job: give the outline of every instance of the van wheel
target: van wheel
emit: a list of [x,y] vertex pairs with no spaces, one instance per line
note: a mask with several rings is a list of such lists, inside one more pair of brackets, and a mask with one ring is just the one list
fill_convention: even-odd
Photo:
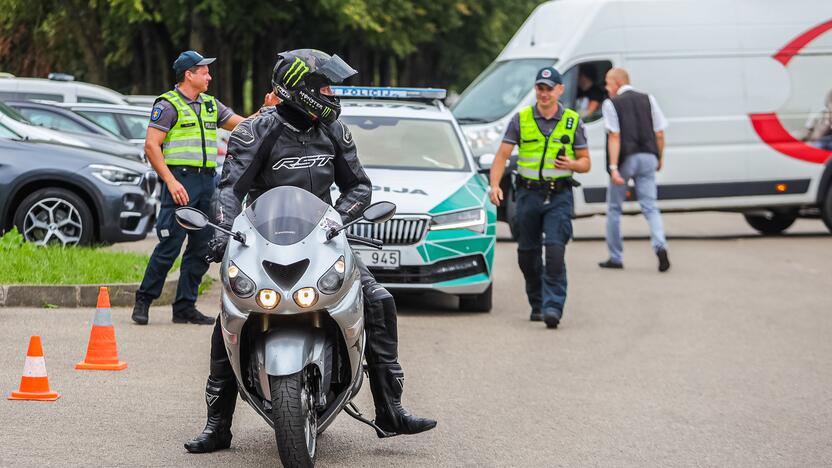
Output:
[[483,293],[474,295],[463,295],[459,297],[459,307],[461,311],[474,312],[490,312],[492,305],[492,285],[490,285]]
[[17,208],[14,215],[14,225],[27,241],[39,245],[57,245],[61,246],[88,245],[93,241],[93,220],[91,210],[83,200],[71,191],[60,188],[44,188],[35,191],[26,197]]
[[831,233],[832,231],[832,186],[827,191],[825,198],[821,206],[821,210],[822,218],[826,226]]
[[797,217],[797,212],[791,213],[772,213],[768,216],[755,214],[743,214],[746,220],[750,226],[764,235],[775,235],[780,234],[794,223]]

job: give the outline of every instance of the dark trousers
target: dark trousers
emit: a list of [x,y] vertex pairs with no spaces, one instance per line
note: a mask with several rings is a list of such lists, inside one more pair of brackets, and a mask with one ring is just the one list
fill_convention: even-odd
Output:
[[[140,287],[136,293],[136,300],[151,302],[160,296],[167,275],[179,254],[186,237],[188,241],[180,268],[180,274],[173,309],[174,313],[192,307],[195,303],[202,278],[209,268],[205,258],[208,248],[208,242],[212,236],[212,229],[207,228],[197,231],[186,231],[175,220],[175,209],[181,207],[173,202],[172,197],[166,186],[162,184],[161,205],[156,225],[156,230],[159,241],[151,256]],[[194,172],[187,172],[182,167],[169,167],[175,177],[184,187],[188,194],[189,200],[188,206],[196,208],[207,214],[214,190],[213,175]]]
[[563,312],[567,294],[567,278],[564,258],[566,245],[572,237],[573,196],[571,189],[555,192],[535,190],[518,187],[516,197],[516,214],[513,225],[518,247],[518,263],[524,276],[528,301],[533,309],[554,309],[559,318]]

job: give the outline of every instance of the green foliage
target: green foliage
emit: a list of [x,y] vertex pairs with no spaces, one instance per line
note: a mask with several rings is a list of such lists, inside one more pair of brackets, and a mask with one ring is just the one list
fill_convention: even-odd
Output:
[[[0,284],[89,284],[112,283],[132,283],[141,281],[150,256],[141,254],[117,252],[87,247],[73,247],[67,248],[58,246],[40,247],[24,241],[23,236],[15,228],[0,238]],[[178,260],[172,270],[178,269]]]
[[[260,104],[275,55],[282,50],[309,47],[340,54],[360,71],[352,84],[446,86],[460,91],[489,64],[540,0],[339,0],[281,1],[239,0],[234,4],[221,0],[0,0],[0,70],[23,76],[44,76],[52,70],[75,74],[77,78],[133,93],[158,94],[170,88],[173,78],[170,65],[179,52],[193,48],[219,59],[212,69],[215,82],[211,91],[227,104],[239,106],[250,100],[255,107]],[[243,85],[250,70],[254,72],[252,88],[243,99]]]

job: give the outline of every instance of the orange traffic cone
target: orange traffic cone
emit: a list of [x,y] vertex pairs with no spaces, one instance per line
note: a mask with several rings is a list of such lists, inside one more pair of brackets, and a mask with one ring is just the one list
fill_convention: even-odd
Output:
[[126,369],[127,363],[119,361],[118,357],[115,334],[110,311],[110,302],[107,287],[100,287],[96,312],[91,332],[86,356],[84,361],[77,363],[74,368],[84,370],[109,370],[116,371]]
[[21,379],[20,387],[18,391],[13,391],[8,398],[10,400],[30,400],[53,401],[58,399],[60,395],[50,389],[45,365],[45,361],[40,336],[31,336],[25,361],[23,375]]

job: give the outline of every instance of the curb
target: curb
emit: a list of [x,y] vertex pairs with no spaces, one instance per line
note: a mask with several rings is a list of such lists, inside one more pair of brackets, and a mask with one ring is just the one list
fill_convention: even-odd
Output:
[[[108,287],[111,305],[118,307],[132,307],[135,302],[135,293],[141,283],[117,283],[115,284],[78,285],[24,285],[20,284],[12,285],[0,285],[0,307],[34,307],[41,308],[50,305],[61,307],[96,307],[99,289],[102,285]],[[153,301],[153,305],[168,305],[172,303],[174,298],[179,276],[178,272],[165,281],[162,292],[159,298]]]

